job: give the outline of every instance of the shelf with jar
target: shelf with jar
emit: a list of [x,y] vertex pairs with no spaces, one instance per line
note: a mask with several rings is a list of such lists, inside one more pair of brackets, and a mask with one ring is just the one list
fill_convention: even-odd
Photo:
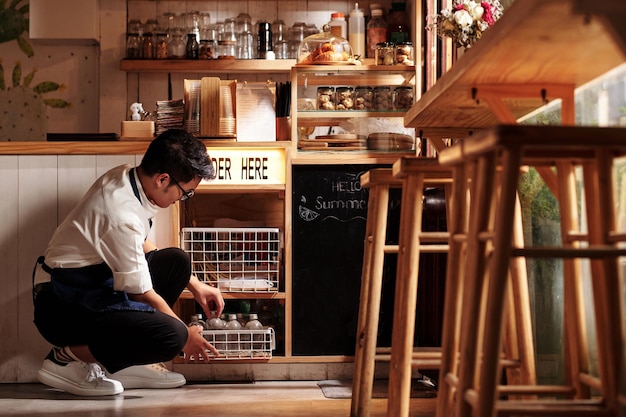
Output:
[[415,66],[401,65],[306,65],[298,64],[291,70],[292,100],[292,139],[298,146],[292,146],[294,164],[301,158],[310,159],[310,152],[331,152],[374,153],[415,152],[415,136],[414,129],[406,129],[403,124],[404,115],[414,102],[414,89],[416,73]]

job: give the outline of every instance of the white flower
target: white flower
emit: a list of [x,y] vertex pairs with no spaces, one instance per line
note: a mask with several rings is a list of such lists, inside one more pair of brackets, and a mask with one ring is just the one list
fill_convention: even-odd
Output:
[[484,12],[484,8],[479,4],[473,2],[470,5],[469,13],[474,20],[479,21],[482,19]]
[[458,10],[454,15],[454,19],[457,24],[461,27],[468,27],[472,25],[473,21],[472,17],[468,11],[464,10]]

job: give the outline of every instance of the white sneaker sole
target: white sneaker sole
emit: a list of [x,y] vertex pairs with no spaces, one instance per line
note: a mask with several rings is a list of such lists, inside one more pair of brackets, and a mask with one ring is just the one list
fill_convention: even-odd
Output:
[[119,394],[123,392],[124,388],[121,383],[115,384],[109,387],[91,388],[82,387],[74,382],[44,369],[40,369],[37,376],[39,381],[44,384],[78,396],[110,396]]
[[165,389],[176,388],[182,386],[186,384],[186,380],[160,380],[137,377],[128,376],[126,377],[121,377],[118,379],[122,384],[125,389]]

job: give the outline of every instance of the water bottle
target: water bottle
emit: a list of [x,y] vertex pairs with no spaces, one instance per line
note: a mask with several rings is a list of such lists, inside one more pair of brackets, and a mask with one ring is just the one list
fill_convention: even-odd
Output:
[[[245,329],[254,331],[263,330],[263,325],[258,319],[258,315],[255,313],[250,313],[248,322],[246,324]],[[262,334],[253,334],[252,337],[253,342],[252,345],[252,351],[259,351],[263,350],[263,342],[262,344],[264,338]]]
[[239,338],[242,327],[240,323],[237,319],[236,314],[229,314],[225,329],[229,331],[227,335],[227,344],[229,352],[236,352],[240,350]]

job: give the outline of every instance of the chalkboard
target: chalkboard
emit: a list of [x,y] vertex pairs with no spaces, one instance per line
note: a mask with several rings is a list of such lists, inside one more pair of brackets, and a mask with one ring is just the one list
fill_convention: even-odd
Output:
[[[369,191],[360,187],[360,174],[380,165],[322,165],[318,166],[293,166],[292,258],[293,320],[292,354],[297,355],[354,355],[359,303],[360,285]],[[385,259],[379,333],[379,346],[390,346],[396,264],[396,257],[388,255]],[[397,243],[401,194],[400,190],[392,190],[390,197],[387,243]],[[440,284],[445,276],[445,257],[440,256],[436,262],[423,255],[424,273],[438,277],[427,281],[439,285],[435,296],[444,299]],[[445,230],[445,215],[441,226],[441,207],[445,213],[445,204],[439,204],[435,220],[424,211],[424,221],[430,224],[429,230]],[[438,314],[428,312],[418,305],[419,314],[429,333],[432,326],[439,327],[441,319]],[[421,337],[423,345],[436,345],[437,340],[425,344],[424,331],[416,331],[416,344]],[[425,286],[419,290],[426,299],[432,297],[432,291]],[[428,302],[439,311],[441,307],[434,303]]]

